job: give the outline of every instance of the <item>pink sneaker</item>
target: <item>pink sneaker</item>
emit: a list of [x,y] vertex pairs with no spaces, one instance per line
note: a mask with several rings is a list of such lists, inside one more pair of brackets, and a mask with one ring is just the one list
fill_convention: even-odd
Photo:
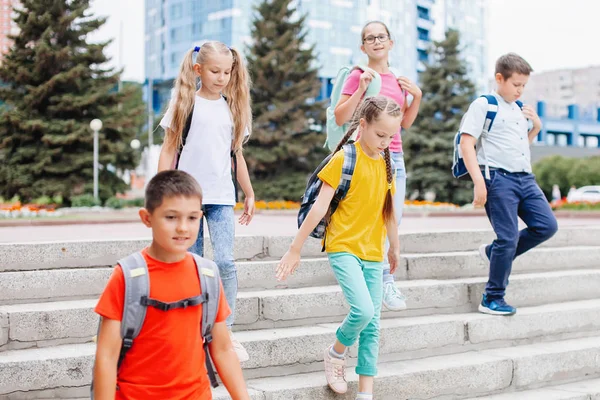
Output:
[[346,393],[348,388],[345,375],[346,363],[346,359],[341,359],[331,356],[330,351],[330,347],[327,347],[324,351],[324,360],[326,380],[329,386],[335,393],[342,394]]

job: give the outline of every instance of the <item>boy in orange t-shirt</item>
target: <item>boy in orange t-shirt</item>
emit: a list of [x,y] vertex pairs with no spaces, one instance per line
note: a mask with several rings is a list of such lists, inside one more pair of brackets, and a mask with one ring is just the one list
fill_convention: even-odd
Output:
[[[102,318],[99,334],[94,372],[94,400],[135,400],[170,399],[211,400],[212,395],[206,369],[201,328],[202,306],[175,309],[167,312],[148,306],[143,326],[118,371],[117,367],[122,341],[120,330],[124,303],[124,278],[122,268],[117,264],[95,310]],[[152,229],[153,240],[150,246],[141,252],[148,266],[150,285],[150,298],[165,302],[173,302],[202,294],[199,279],[193,256],[186,251],[195,242],[202,219],[202,195],[200,187],[193,177],[183,171],[171,170],[159,173],[149,183],[146,190],[145,206],[139,213],[143,223]],[[233,349],[225,320],[231,312],[225,298],[221,284],[219,308],[212,332],[213,339],[209,346],[210,354],[221,379],[233,400],[250,400],[238,358]]]

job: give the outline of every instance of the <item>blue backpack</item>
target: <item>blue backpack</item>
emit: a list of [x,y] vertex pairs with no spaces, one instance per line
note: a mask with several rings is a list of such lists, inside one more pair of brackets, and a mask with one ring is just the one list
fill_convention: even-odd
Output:
[[[326,228],[330,218],[337,208],[341,200],[344,199],[349,190],[356,163],[356,148],[353,142],[348,142],[343,146],[341,151],[344,151],[344,157],[342,169],[341,179],[330,205],[329,211],[326,216],[322,219],[314,230],[310,234],[311,237],[324,239],[322,252],[325,248],[325,240]],[[318,173],[324,168],[334,155],[332,152],[324,159],[310,177],[304,194],[301,199],[301,205],[298,214],[298,227],[300,227],[305,219],[316,200],[322,186],[322,182],[318,177]]]
[[[350,73],[355,69],[359,69],[365,71],[368,67],[360,65],[361,66],[348,67],[344,67],[339,70],[335,80],[330,99],[330,105],[326,111],[326,133],[327,135],[324,147],[328,147],[330,151],[334,151],[337,146],[347,131],[348,127],[348,123],[341,126],[337,125],[334,112],[342,93],[343,87]],[[368,97],[378,95],[381,89],[381,76],[377,73],[375,73],[375,77],[371,82],[365,93],[365,97]]]
[[[495,118],[498,112],[498,102],[496,96],[489,94],[491,95],[483,95],[479,97],[485,97],[488,103],[488,108],[484,124],[482,128],[482,134],[480,137],[480,142],[484,158],[486,160],[485,171],[485,178],[490,179],[489,167],[487,160],[483,143],[492,127]],[[469,174],[465,164],[460,146],[462,124],[464,120],[464,115],[459,128],[459,129],[454,138],[454,156],[453,160],[452,173],[455,178],[459,179],[463,178]],[[523,104],[521,101],[517,100],[516,103],[522,110]]]

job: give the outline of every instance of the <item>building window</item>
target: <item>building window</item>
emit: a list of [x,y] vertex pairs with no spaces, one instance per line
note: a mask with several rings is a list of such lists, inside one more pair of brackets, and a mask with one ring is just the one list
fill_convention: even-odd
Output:
[[178,19],[182,17],[183,15],[183,8],[182,4],[174,4],[171,8],[171,19]]
[[429,31],[425,29],[421,28],[418,28],[418,39],[421,40],[425,41],[429,41]]
[[428,62],[428,55],[426,50],[418,49],[418,60],[421,62]]
[[426,7],[417,6],[418,17],[421,19],[426,20],[430,20],[430,18],[429,9],[425,8]]
[[201,34],[202,32],[202,23],[196,22],[197,23],[193,23],[193,27],[192,28],[193,34]]

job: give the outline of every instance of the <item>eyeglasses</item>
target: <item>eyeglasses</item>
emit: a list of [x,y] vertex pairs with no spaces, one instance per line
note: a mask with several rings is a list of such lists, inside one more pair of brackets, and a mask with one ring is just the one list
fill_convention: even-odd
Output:
[[364,43],[373,44],[374,44],[377,39],[382,43],[387,41],[389,38],[390,37],[386,34],[381,34],[377,36],[372,36],[372,35],[365,37],[363,40]]

